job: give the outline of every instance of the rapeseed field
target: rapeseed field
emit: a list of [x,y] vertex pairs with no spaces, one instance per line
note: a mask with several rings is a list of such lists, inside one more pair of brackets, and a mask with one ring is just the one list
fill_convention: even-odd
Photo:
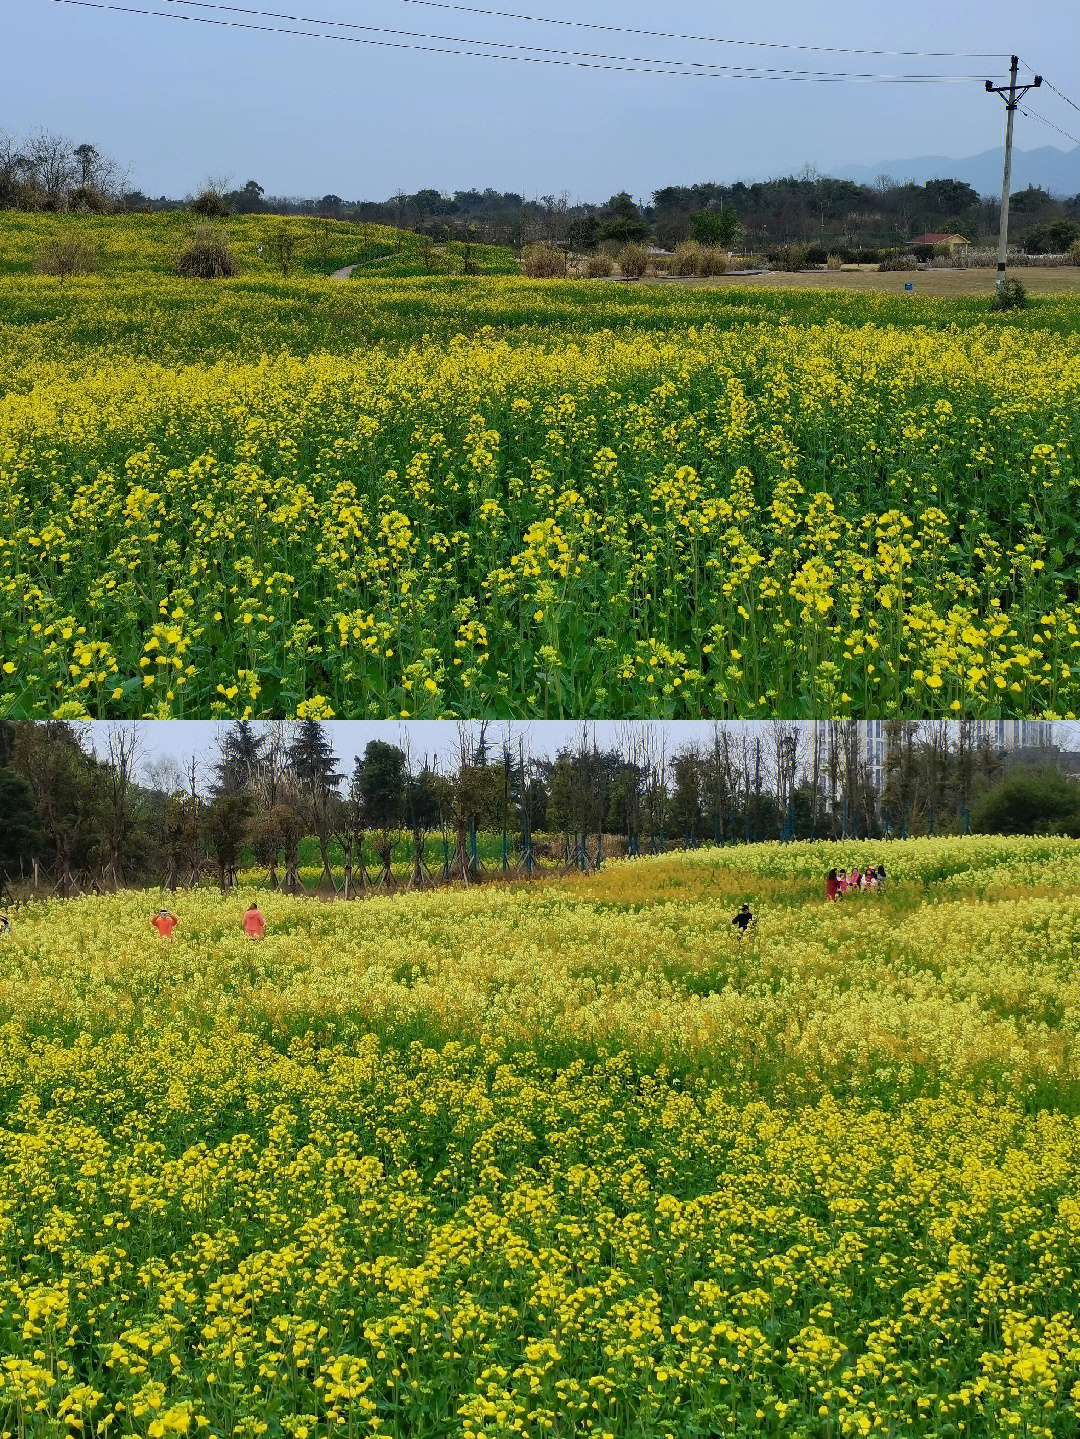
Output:
[[[478,712],[517,716],[1072,715],[1080,709],[1077,587],[1080,353],[1070,301],[1047,301],[1017,323],[959,304],[844,297],[667,290],[571,280],[547,285],[499,276],[352,279],[268,277],[254,216],[234,223],[248,268],[237,280],[199,284],[166,274],[169,243],[131,224],[111,244],[108,273],[67,281],[28,275],[31,229],[43,234],[55,216],[5,219],[17,269],[0,304],[0,712],[13,717],[451,716]],[[350,227],[335,225],[331,242],[340,260]]]
[[[171,943],[148,925],[159,896],[129,893],[23,906],[0,948],[0,1411],[8,1434],[526,1436],[900,1435],[1075,1435],[1080,1407],[1080,1087],[1078,1079],[1080,844],[1064,840],[984,838],[748,847],[620,862],[589,876],[332,904],[262,895],[268,937],[250,942],[238,925],[251,893],[169,895],[181,923]],[[824,870],[851,862],[886,864],[886,891],[823,902]],[[758,923],[741,939],[729,918],[745,898]]]

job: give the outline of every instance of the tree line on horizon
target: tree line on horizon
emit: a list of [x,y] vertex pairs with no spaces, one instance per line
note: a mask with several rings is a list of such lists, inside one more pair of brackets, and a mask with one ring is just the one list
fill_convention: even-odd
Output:
[[1051,753],[1037,766],[1008,766],[1002,754],[974,741],[971,725],[893,721],[888,726],[884,785],[874,789],[853,720],[813,726],[777,720],[761,730],[716,726],[708,741],[672,747],[663,728],[627,725],[617,744],[601,749],[588,726],[553,757],[530,755],[523,735],[495,738],[488,725],[458,727],[452,764],[410,753],[409,744],[375,740],[343,770],[328,727],[310,720],[261,726],[241,721],[220,730],[214,748],[182,770],[171,760],[146,761],[134,724],[105,726],[96,749],[87,730],[62,722],[0,722],[0,891],[70,894],[133,885],[187,886],[212,881],[227,889],[252,868],[269,888],[299,892],[302,847],[318,854],[322,889],[355,897],[369,888],[471,881],[488,872],[521,874],[595,868],[614,855],[634,856],[708,844],[973,832],[1080,834],[1080,785]]
[[[129,186],[126,172],[95,147],[42,130],[21,139],[0,130],[0,209],[60,211],[147,211],[189,208],[207,220],[233,214],[294,214],[387,225],[425,235],[435,243],[458,240],[523,248],[536,243],[552,243],[585,253],[600,246],[648,243],[669,250],[688,240],[767,253],[777,246],[795,243],[851,258],[877,259],[883,249],[904,245],[926,232],[957,233],[977,245],[995,237],[1000,205],[961,180],[942,178],[919,184],[882,174],[871,185],[832,177],[808,167],[800,174],[732,184],[705,183],[659,187],[643,203],[624,190],[603,201],[571,203],[566,194],[530,198],[518,192],[472,189],[446,193],[430,187],[380,200],[348,200],[334,193],[308,198],[273,196],[254,178],[237,187],[222,179],[208,181],[198,193],[181,199],[149,196]],[[1080,236],[1080,195],[1061,199],[1033,185],[1013,193],[1010,208],[1012,235],[1030,253],[1065,253]]]

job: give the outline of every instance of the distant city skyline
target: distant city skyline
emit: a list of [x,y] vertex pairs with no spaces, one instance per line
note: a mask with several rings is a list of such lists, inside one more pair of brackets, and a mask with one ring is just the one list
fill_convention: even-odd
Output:
[[[566,190],[572,199],[600,200],[623,188],[642,199],[660,185],[796,174],[809,164],[826,173],[901,153],[975,155],[1000,144],[1004,108],[978,82],[1001,71],[1014,51],[1075,100],[1080,94],[1080,32],[1070,0],[1019,9],[1000,0],[900,11],[841,0],[826,9],[782,0],[763,0],[752,12],[695,0],[672,0],[659,17],[647,0],[540,0],[524,9],[543,18],[529,23],[431,0],[318,0],[305,8],[323,29],[364,43],[343,43],[241,28],[246,24],[286,27],[283,20],[214,16],[210,7],[173,0],[143,6],[190,23],[49,0],[17,0],[6,7],[0,62],[0,125],[19,134],[43,126],[95,144],[131,170],[132,183],[148,194],[188,194],[213,174],[240,184],[253,177],[275,194],[383,199],[397,190],[491,188],[538,195]],[[971,76],[967,84],[819,83],[775,75],[779,70],[869,75],[902,73]],[[640,73],[656,63],[769,67],[768,79]],[[1080,134],[1080,116],[1046,87],[1025,106],[1074,136]],[[1017,125],[1017,150],[1070,145],[1059,133],[1022,116]],[[667,38],[659,32],[781,45],[787,48]],[[449,35],[488,55],[445,54]],[[912,52],[905,55],[863,55],[801,46]],[[490,57],[495,46],[522,59],[503,63]]]

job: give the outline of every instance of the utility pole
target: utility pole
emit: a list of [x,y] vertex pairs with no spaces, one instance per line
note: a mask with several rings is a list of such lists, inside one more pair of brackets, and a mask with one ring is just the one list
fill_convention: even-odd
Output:
[[1005,99],[1007,116],[998,248],[997,285],[999,290],[1006,278],[1007,237],[1009,209],[1014,115],[1020,101],[1030,89],[1041,87],[1042,77],[1036,74],[1028,85],[1019,86],[1017,82],[1019,62],[1017,55],[1011,55],[1009,86],[994,86],[990,80],[985,82],[986,92],[999,94]]

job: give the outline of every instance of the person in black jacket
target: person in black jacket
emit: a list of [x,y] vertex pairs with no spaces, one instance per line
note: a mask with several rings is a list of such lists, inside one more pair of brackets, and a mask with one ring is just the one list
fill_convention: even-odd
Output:
[[744,935],[756,922],[755,918],[748,904],[744,903],[732,919],[732,924],[740,929],[740,934]]

